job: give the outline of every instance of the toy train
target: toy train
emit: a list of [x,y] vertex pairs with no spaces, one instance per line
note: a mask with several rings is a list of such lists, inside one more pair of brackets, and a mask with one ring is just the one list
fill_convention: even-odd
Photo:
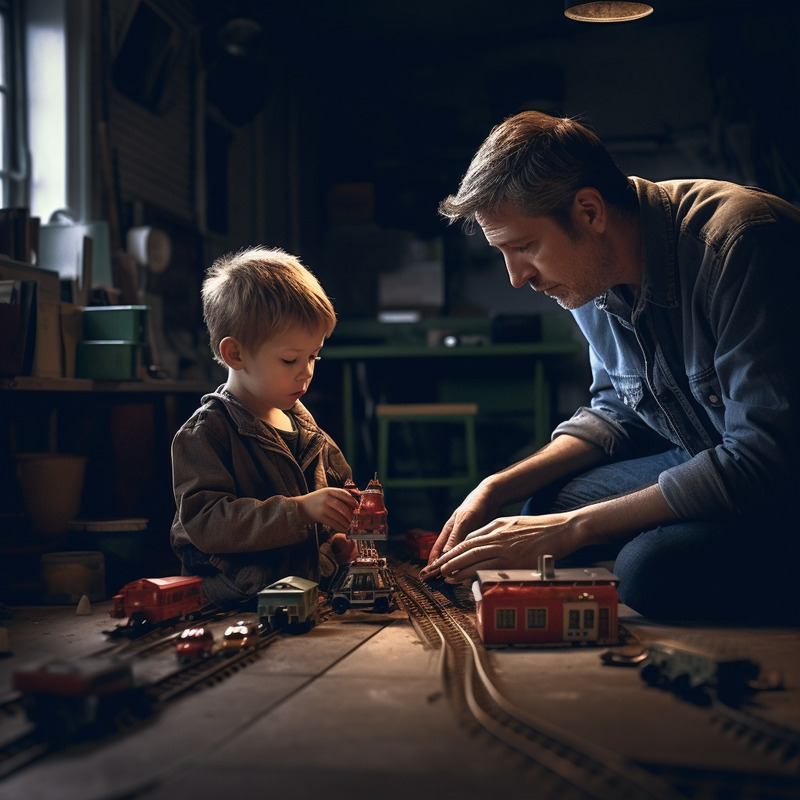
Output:
[[427,562],[432,548],[439,535],[434,532],[418,528],[414,528],[407,531],[404,536],[406,547],[410,557],[416,560]]
[[619,641],[617,578],[605,568],[583,568],[555,569],[552,555],[539,558],[539,570],[479,570],[473,586],[473,595],[476,601],[476,622],[480,637],[485,645],[550,644],[588,643],[599,644],[615,644]]
[[754,691],[761,670],[758,663],[737,653],[699,643],[666,641],[655,641],[646,644],[645,649],[647,656],[641,667],[641,677],[648,685],[668,690],[689,701],[704,705],[715,695],[724,702],[733,704],[746,694]]
[[183,618],[191,618],[199,613],[203,607],[202,590],[202,578],[193,576],[189,577],[172,576],[157,578],[142,578],[126,584],[114,597],[110,617],[119,619],[128,617],[128,627],[145,628],[161,623],[177,621]]
[[383,489],[376,475],[362,492],[358,491],[353,483],[348,481],[345,486],[359,500],[359,504],[353,515],[347,534],[348,538],[359,542],[359,552],[357,558],[338,573],[330,587],[331,605],[334,613],[343,614],[350,608],[361,608],[380,613],[389,613],[394,593],[394,586],[385,558],[379,557],[374,542],[388,539],[388,516],[384,501]]
[[310,629],[315,624],[319,603],[318,584],[310,580],[290,575],[260,590],[257,596],[258,615],[263,625],[273,630],[281,629],[290,632],[302,632]]
[[118,715],[124,712],[129,718],[132,713],[141,718],[149,714],[150,706],[145,689],[135,684],[130,661],[111,657],[92,656],[71,660],[53,659],[37,665],[16,670],[13,675],[13,688],[22,693],[24,706],[30,719],[42,728],[64,732],[73,732],[95,730],[101,732],[113,726]]

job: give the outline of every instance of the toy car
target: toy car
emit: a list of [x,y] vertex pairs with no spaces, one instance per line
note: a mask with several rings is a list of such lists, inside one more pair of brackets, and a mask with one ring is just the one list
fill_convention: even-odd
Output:
[[179,660],[186,662],[199,658],[203,658],[207,657],[212,653],[214,645],[214,640],[212,632],[208,629],[200,627],[201,628],[189,628],[183,631],[177,641],[176,649],[176,653]]
[[253,646],[257,637],[258,627],[258,623],[241,620],[227,627],[223,635],[221,647],[223,654],[228,654],[239,651],[245,648]]

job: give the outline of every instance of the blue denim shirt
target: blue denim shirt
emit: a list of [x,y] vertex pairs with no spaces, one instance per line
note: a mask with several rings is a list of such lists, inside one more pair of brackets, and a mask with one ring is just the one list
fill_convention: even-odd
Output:
[[800,254],[800,210],[758,189],[712,180],[687,180],[656,183],[632,177],[640,204],[643,280],[636,299],[617,286],[572,313],[589,343],[592,372],[591,404],[557,427],[553,435],[570,434],[599,445],[613,460],[632,458],[677,444],[692,457],[661,474],[658,483],[669,505],[682,518],[711,518],[748,511],[798,485],[798,374]]

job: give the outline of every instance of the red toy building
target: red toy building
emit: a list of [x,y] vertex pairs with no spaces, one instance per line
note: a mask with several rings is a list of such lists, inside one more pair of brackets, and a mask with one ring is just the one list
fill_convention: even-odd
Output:
[[347,535],[348,539],[367,541],[386,540],[388,536],[387,511],[385,506],[383,489],[376,476],[361,493],[353,486],[346,484],[344,488],[349,490],[359,501],[359,505],[353,515]]
[[572,568],[555,570],[552,555],[540,559],[539,570],[479,570],[473,588],[476,604],[477,628],[482,641],[488,645],[574,643],[616,644],[619,638],[617,629],[618,609],[617,578],[605,568]]

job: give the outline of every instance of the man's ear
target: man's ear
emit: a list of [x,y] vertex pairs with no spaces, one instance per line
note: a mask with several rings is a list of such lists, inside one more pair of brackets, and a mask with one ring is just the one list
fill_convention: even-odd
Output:
[[232,337],[225,337],[220,343],[219,347],[221,356],[227,366],[235,370],[243,369],[242,347],[239,342]]
[[577,192],[573,200],[572,213],[573,223],[589,226],[594,233],[603,233],[607,224],[608,210],[607,204],[599,191],[591,187],[584,187]]

